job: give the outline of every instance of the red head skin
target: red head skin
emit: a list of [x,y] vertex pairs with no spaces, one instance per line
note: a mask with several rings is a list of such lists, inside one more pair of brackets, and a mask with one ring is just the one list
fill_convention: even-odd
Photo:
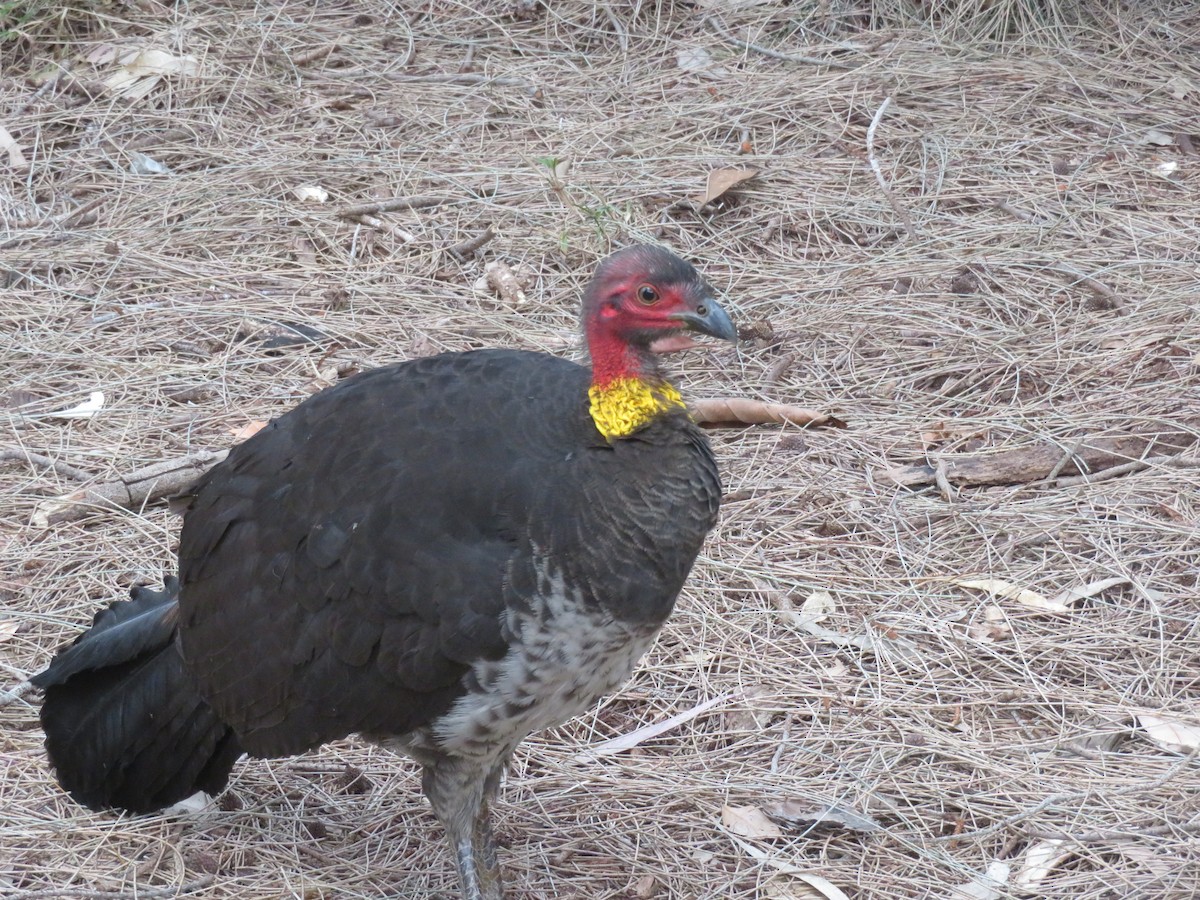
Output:
[[652,382],[661,380],[654,349],[678,349],[691,342],[678,343],[683,331],[696,327],[680,320],[679,315],[694,314],[715,306],[712,290],[691,265],[664,249],[650,245],[641,245],[618,251],[602,261],[585,294],[583,306],[583,327],[592,361],[594,386],[604,387],[619,379],[636,379]]

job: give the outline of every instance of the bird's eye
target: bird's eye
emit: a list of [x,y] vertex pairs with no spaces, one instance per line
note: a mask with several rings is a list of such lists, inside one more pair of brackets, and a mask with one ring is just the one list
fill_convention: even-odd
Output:
[[643,304],[647,305],[651,305],[659,300],[659,293],[651,284],[643,284],[638,288],[637,293],[638,300]]

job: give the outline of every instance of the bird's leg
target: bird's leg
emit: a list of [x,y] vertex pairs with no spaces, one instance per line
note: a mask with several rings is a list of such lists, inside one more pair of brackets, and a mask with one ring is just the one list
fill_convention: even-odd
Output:
[[491,803],[496,797],[500,783],[508,762],[508,757],[504,756],[489,772],[484,783],[483,797],[474,824],[474,832],[476,852],[485,870],[495,873],[498,884],[500,879],[496,838],[493,831],[491,817]]
[[499,782],[490,768],[470,760],[443,757],[434,764],[424,766],[423,788],[436,814],[446,830],[460,879],[464,900],[503,900],[503,888],[490,821],[489,799]]

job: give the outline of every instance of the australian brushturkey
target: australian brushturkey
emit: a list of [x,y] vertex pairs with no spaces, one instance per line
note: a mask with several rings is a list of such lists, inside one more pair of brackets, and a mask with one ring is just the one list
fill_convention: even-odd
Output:
[[590,369],[542,353],[486,350],[439,355],[365,372],[310,398],[237,447],[189,491],[180,543],[178,576],[161,593],[142,588],[98,614],[93,625],[33,680],[46,691],[41,714],[48,752],[64,788],[88,807],[153,811],[198,791],[219,792],[241,753],[262,757],[295,754],[356,732],[414,757],[423,766],[423,789],[447,831],[466,899],[495,900],[502,890],[488,808],[513,749],[529,734],[577,715],[625,680],[668,617],[721,501],[717,469],[706,438],[689,418],[679,395],[660,373],[653,348],[686,343],[685,331],[735,340],[731,321],[693,267],[662,248],[636,245],[604,259],[584,295],[582,323],[593,364]]

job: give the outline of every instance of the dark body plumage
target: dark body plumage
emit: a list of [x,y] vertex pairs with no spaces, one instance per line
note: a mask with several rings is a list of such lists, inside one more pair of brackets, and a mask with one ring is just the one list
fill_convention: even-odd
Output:
[[[94,626],[34,680],[47,691],[42,713],[48,751],[65,788],[87,806],[151,811],[201,790],[218,791],[242,750],[265,757],[298,753],[356,732],[408,753],[424,765],[424,788],[450,835],[466,897],[488,900],[502,896],[487,808],[512,750],[529,732],[567,720],[623,681],[667,617],[718,511],[720,493],[717,469],[706,438],[679,406],[664,410],[626,436],[610,440],[600,433],[589,411],[590,369],[540,353],[485,350],[429,357],[367,372],[311,397],[233,450],[189,491],[179,550],[180,582],[159,593],[141,589],[97,616]],[[695,329],[732,338],[732,326],[694,270],[669,254],[706,319]]]
[[[583,604],[610,614],[615,627],[656,630],[666,618],[717,511],[720,488],[705,437],[681,414],[662,418],[633,440],[609,443],[597,433],[586,411],[587,369],[543,354],[514,351],[480,351],[427,358],[369,372],[315,396],[243,444],[199,484],[185,518],[180,547],[182,650],[199,687],[253,755],[293,754],[352,732],[397,735],[434,723],[469,688],[464,678],[476,662],[500,660],[516,639],[508,614],[534,611],[547,575],[573,587]],[[300,481],[287,478],[289,469],[320,474]]]

